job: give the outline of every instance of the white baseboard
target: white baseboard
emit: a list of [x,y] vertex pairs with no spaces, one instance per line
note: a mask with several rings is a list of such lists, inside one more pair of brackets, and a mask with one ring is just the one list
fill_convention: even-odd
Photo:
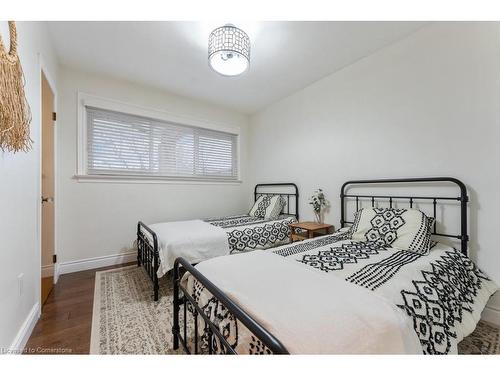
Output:
[[500,309],[494,308],[495,307],[486,306],[482,313],[481,318],[486,321],[496,325],[500,327]]
[[57,284],[60,274],[60,268],[59,263],[55,263],[54,266],[54,283]]
[[11,345],[9,350],[11,354],[21,354],[40,316],[41,312],[40,305],[37,301],[32,308],[26,319],[21,326],[16,336]]
[[81,271],[126,263],[135,261],[137,258],[137,254],[136,250],[131,252],[123,253],[106,256],[84,259],[75,261],[63,262],[58,264],[56,272],[56,280],[58,279],[59,275]]
[[54,264],[52,264],[48,265],[42,266],[42,269],[41,274],[42,278],[53,276],[54,276]]
[[496,325],[500,326],[500,290],[491,296],[485,308],[482,313],[481,318],[486,321]]

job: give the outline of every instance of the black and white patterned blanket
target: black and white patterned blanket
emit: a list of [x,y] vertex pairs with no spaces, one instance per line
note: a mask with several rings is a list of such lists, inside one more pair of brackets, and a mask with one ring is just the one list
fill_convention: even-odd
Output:
[[350,241],[348,233],[336,236],[327,236],[311,241],[307,241],[277,249],[274,253],[305,265],[317,271],[329,273],[346,281],[376,292],[400,307],[413,322],[413,326],[422,346],[422,351],[427,354],[439,354],[456,353],[458,342],[473,331],[490,296],[498,288],[470,259],[454,249],[441,243],[435,244],[429,255],[422,255],[414,252],[379,246],[372,242]]
[[[322,273],[375,293],[393,305],[402,317],[413,330],[421,346],[422,354],[442,354],[457,353],[457,346],[460,341],[474,331],[481,314],[489,298],[498,288],[470,259],[451,247],[440,243],[435,243],[428,255],[387,247],[383,247],[372,242],[353,241],[347,232],[334,234],[283,246],[273,251],[275,255],[295,264],[299,264],[314,272]],[[219,309],[212,308],[219,304],[204,288],[201,284],[194,282],[193,296],[220,327],[225,327],[225,335],[239,353],[269,352],[246,328],[225,310],[225,314],[216,314]],[[335,294],[324,298],[335,298]]]
[[297,221],[294,216],[284,215],[274,220],[254,217],[247,215],[238,215],[219,218],[212,218],[204,219],[204,221],[210,224],[224,229],[227,234],[231,254],[234,253],[259,249],[267,249],[289,243],[290,229],[288,225]]

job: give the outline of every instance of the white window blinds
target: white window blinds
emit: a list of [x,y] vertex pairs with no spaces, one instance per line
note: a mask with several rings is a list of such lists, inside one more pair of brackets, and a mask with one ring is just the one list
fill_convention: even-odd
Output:
[[237,135],[173,123],[91,107],[86,107],[87,131],[87,167],[89,175],[117,175],[163,177],[204,180],[210,179],[233,180],[238,179],[237,160]]

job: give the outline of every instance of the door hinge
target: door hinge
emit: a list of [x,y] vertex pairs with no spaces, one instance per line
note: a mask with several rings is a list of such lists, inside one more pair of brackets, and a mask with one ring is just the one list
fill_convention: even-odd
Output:
[[53,256],[53,263],[56,263],[57,261],[57,256],[55,253]]
[[57,116],[56,112],[53,112],[52,115],[52,120],[55,121],[56,121],[57,117]]

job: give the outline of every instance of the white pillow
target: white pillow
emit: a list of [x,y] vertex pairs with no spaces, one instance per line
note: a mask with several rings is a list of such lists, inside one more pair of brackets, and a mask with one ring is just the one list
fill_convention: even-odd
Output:
[[286,203],[284,198],[279,195],[261,195],[256,201],[248,214],[251,216],[274,220],[274,219],[278,218],[284,207]]
[[351,235],[353,240],[374,242],[382,246],[393,247],[422,254],[428,254],[430,249],[431,244],[432,226],[434,223],[434,218],[428,218],[421,210],[411,209],[377,208],[363,208],[357,212],[355,218],[351,231]]

